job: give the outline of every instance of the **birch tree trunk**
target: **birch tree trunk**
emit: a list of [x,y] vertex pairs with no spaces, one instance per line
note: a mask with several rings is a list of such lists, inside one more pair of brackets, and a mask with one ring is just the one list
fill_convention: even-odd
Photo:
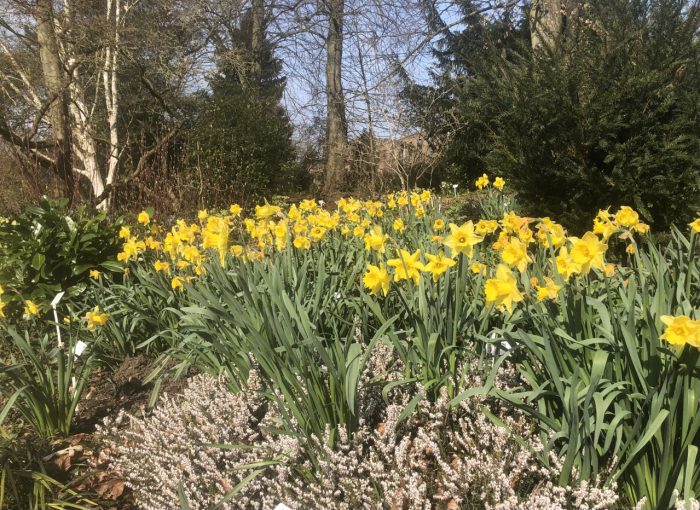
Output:
[[[119,164],[120,144],[118,126],[119,105],[118,98],[118,57],[120,38],[121,12],[121,0],[107,0],[107,18],[110,22],[112,15],[112,7],[114,7],[114,30],[113,45],[108,45],[105,51],[105,61],[103,73],[103,82],[105,102],[109,129],[109,149],[106,185],[111,186],[115,181]],[[109,207],[111,200],[111,196],[104,199],[105,207]]]
[[345,0],[327,0],[329,20],[328,18],[326,78],[327,114],[327,159],[323,190],[323,195],[328,195],[337,189],[344,172],[347,147],[347,124],[342,82],[343,29]]

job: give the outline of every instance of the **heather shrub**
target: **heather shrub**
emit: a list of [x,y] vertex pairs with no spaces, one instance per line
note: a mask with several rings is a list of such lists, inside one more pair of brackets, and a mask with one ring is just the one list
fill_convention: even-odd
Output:
[[[242,471],[236,471],[235,467],[258,461],[267,454],[265,447],[269,446],[274,451],[282,449],[288,444],[284,440],[267,443],[258,426],[265,409],[256,372],[252,372],[248,382],[248,390],[238,393],[229,392],[224,380],[202,375],[193,377],[181,396],[162,395],[158,406],[150,416],[144,419],[121,414],[113,421],[106,421],[100,432],[105,436],[106,449],[112,454],[114,468],[123,474],[129,486],[134,490],[138,504],[145,510],[152,510],[177,507],[179,499],[178,490],[180,486],[192,510],[213,508],[246,474]],[[239,501],[223,505],[223,509],[241,508]],[[215,446],[225,444],[243,446],[239,448],[226,449]],[[246,445],[256,445],[254,450],[245,449]],[[126,428],[119,428],[125,420],[129,423]]]
[[[107,424],[103,431],[116,468],[123,473],[144,510],[177,506],[179,485],[193,510],[213,507],[256,468],[265,467],[234,497],[220,508],[273,508],[281,502],[294,509],[316,509],[399,508],[408,510],[433,508],[540,509],[612,509],[617,501],[614,486],[603,490],[593,481],[585,481],[576,487],[558,487],[555,480],[559,459],[551,458],[547,467],[538,458],[542,451],[533,426],[522,415],[509,413],[500,405],[475,396],[451,408],[445,389],[435,403],[423,398],[414,412],[404,419],[403,410],[420,388],[404,386],[390,393],[385,404],[370,381],[393,361],[390,349],[382,343],[363,375],[360,427],[351,435],[341,426],[335,438],[312,436],[309,445],[302,445],[303,439],[277,435],[267,431],[277,420],[275,407],[266,403],[254,370],[246,390],[231,394],[224,381],[206,376],[194,377],[181,397],[164,397],[154,414],[144,419],[128,417],[128,427],[119,429],[119,422]],[[483,381],[473,372],[463,372],[466,385],[479,386]],[[503,369],[498,384],[507,384],[514,374]],[[303,454],[311,446],[319,452],[314,460]],[[224,443],[235,446],[224,448],[213,446]],[[498,419],[509,426],[494,424]]]

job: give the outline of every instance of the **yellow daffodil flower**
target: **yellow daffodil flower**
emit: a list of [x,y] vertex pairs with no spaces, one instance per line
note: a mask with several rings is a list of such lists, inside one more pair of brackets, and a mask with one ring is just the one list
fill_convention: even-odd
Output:
[[557,271],[564,281],[568,281],[572,275],[579,272],[580,268],[573,260],[570,255],[566,246],[560,247],[559,253],[555,260]]
[[689,223],[689,225],[691,228],[692,232],[696,233],[700,233],[700,218],[698,218],[693,221],[694,222]]
[[477,244],[483,241],[483,237],[476,234],[473,222],[470,220],[462,225],[450,224],[451,233],[444,242],[445,245],[451,249],[451,253],[453,257],[460,253],[464,254],[470,258],[473,256],[473,247]]
[[309,238],[305,236],[296,236],[293,242],[294,247],[300,250],[307,250],[311,247],[311,242]]
[[584,274],[589,272],[591,268],[595,268],[604,271],[604,255],[607,249],[607,245],[603,242],[592,232],[586,232],[582,238],[578,238],[574,237],[570,238],[572,244],[571,249],[571,258],[576,265],[581,269],[578,270]]
[[365,246],[365,250],[369,251],[372,250],[376,251],[380,253],[385,253],[385,244],[388,236],[383,233],[381,226],[375,225],[364,237]]
[[492,303],[500,309],[505,310],[511,313],[513,308],[513,304],[523,300],[523,294],[518,290],[517,280],[508,266],[504,264],[499,264],[496,270],[496,277],[487,280],[485,284],[485,299],[487,303]]
[[685,315],[677,316],[673,316],[663,315],[660,320],[667,326],[664,333],[659,337],[675,347],[681,347],[686,344],[689,344],[700,349],[700,321],[692,319]]
[[619,210],[615,214],[614,221],[618,226],[630,229],[634,228],[639,222],[639,217],[638,213],[628,206],[621,206]]
[[383,263],[379,266],[368,264],[366,272],[363,277],[363,283],[365,287],[369,289],[372,295],[378,295],[381,291],[385,297],[388,293],[391,279]]
[[171,286],[172,290],[176,290],[183,291],[184,289],[184,283],[182,278],[178,277],[174,277],[171,281]]
[[527,246],[522,242],[516,238],[511,238],[509,242],[505,246],[501,254],[502,261],[509,265],[508,266],[517,268],[520,272],[524,272],[529,264],[533,261],[527,252]]
[[420,250],[417,250],[412,254],[406,250],[400,249],[398,258],[388,260],[387,265],[394,268],[394,281],[398,282],[404,279],[412,279],[416,285],[419,283],[420,277],[420,273],[424,268],[423,264],[420,261]]
[[538,300],[541,301],[548,299],[553,300],[557,298],[559,290],[561,289],[561,286],[557,285],[551,278],[545,277],[545,285],[543,286],[536,285],[537,297]]
[[107,323],[108,319],[108,315],[105,313],[101,313],[99,306],[95,306],[91,311],[87,312],[85,318],[87,322],[87,327],[89,331],[95,331],[98,327],[102,327]]
[[485,173],[475,181],[475,186],[479,189],[481,190],[488,186],[490,182],[488,177],[486,173]]
[[426,254],[426,258],[428,259],[428,263],[424,267],[424,271],[429,272],[432,274],[433,281],[437,282],[440,276],[456,264],[455,260],[444,255],[442,251],[436,255]]

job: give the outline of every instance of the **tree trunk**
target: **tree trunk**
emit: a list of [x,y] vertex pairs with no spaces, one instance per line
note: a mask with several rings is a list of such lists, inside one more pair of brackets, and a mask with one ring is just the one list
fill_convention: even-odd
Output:
[[265,34],[265,19],[264,0],[252,0],[252,27],[251,50],[252,55],[251,78],[251,84],[255,87],[260,87],[262,82],[263,52],[263,45]]
[[342,69],[344,0],[328,0],[329,18],[327,40],[326,86],[327,104],[327,160],[323,191],[323,195],[327,196],[337,189],[344,173],[347,144],[347,126],[343,93],[341,67]]
[[[114,28],[113,47],[108,45],[105,51],[105,60],[103,74],[103,81],[105,100],[110,136],[108,166],[106,185],[112,185],[115,181],[119,163],[120,144],[118,126],[119,109],[118,94],[118,62],[117,58],[119,53],[121,13],[121,0],[114,0]],[[107,0],[107,20],[111,23],[112,13],[112,0]],[[111,198],[109,197],[97,205],[102,208],[109,208],[111,204]],[[100,196],[104,189],[104,185],[101,191],[95,190],[95,196]]]
[[66,185],[68,197],[72,200],[74,192],[70,127],[68,115],[68,99],[66,87],[65,73],[60,58],[59,49],[54,28],[54,13],[52,0],[36,0],[36,32],[39,49],[39,56],[47,97],[51,102],[48,112],[52,139],[55,145],[55,170]]
[[564,27],[564,19],[562,11],[562,0],[533,0],[530,8],[529,17],[531,36],[531,47],[536,50],[544,46],[552,47],[563,31]]

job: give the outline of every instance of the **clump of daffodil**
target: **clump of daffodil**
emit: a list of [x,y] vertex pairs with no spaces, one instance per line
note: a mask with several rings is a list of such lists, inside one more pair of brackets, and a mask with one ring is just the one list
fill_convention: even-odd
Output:
[[700,321],[691,319],[690,317],[684,315],[678,316],[673,316],[663,315],[660,320],[667,326],[660,338],[677,348],[681,348],[686,344],[692,345],[693,347],[700,348]]
[[504,264],[500,264],[497,266],[495,278],[488,279],[485,284],[485,299],[487,303],[492,303],[501,310],[506,310],[510,313],[513,308],[513,304],[523,300],[523,296],[518,287],[517,281],[510,268]]
[[413,280],[415,284],[418,284],[420,277],[420,272],[425,268],[420,260],[420,255],[421,251],[419,249],[412,253],[403,249],[399,249],[399,257],[387,261],[387,265],[394,268],[394,281],[398,282],[405,279],[409,279]]
[[129,238],[124,244],[121,252],[117,254],[118,261],[126,263],[133,259],[136,259],[140,253],[144,251],[146,248],[145,242],[137,240],[133,238]]
[[615,224],[620,227],[629,230],[637,232],[641,234],[647,234],[650,228],[649,225],[640,221],[639,214],[630,207],[628,206],[621,206],[619,210],[615,213],[614,220]]
[[478,189],[482,190],[490,184],[490,181],[486,173],[484,173],[475,181],[475,185]]
[[565,244],[566,240],[566,232],[563,227],[563,226],[553,221],[549,217],[545,217],[536,225],[537,231],[536,237],[541,247],[548,248],[559,248]]
[[385,264],[380,264],[379,266],[368,264],[366,272],[363,277],[363,283],[366,288],[369,289],[372,295],[379,295],[381,291],[385,297],[388,294],[390,286],[391,278],[386,269]]
[[86,313],[85,318],[87,323],[87,327],[89,331],[95,331],[98,327],[102,327],[107,323],[108,319],[108,315],[100,310],[99,306],[95,306],[92,310]]
[[158,260],[156,260],[154,264],[154,269],[158,272],[162,272],[167,275],[170,271],[170,265],[171,264],[166,261]]
[[205,249],[214,249],[219,255],[220,264],[224,265],[225,261],[225,257],[228,251],[228,244],[230,229],[228,223],[225,218],[214,216],[207,216],[206,226],[202,228],[202,247]]
[[461,253],[465,255],[471,259],[473,255],[473,249],[475,245],[483,241],[483,237],[479,235],[475,232],[474,223],[470,220],[462,225],[450,224],[451,234],[445,239],[444,244],[451,249],[451,255],[454,257]]
[[499,224],[497,220],[486,220],[482,219],[477,222],[475,226],[475,230],[479,235],[483,236],[494,233],[499,227]]
[[432,274],[433,281],[437,282],[440,276],[456,264],[456,260],[445,256],[443,252],[439,252],[437,255],[427,254],[426,255],[428,262],[424,267],[424,271],[429,272]]
[[256,205],[255,210],[255,214],[257,219],[268,219],[273,216],[277,214],[281,211],[281,207],[277,206],[270,205],[266,203],[266,204],[262,206]]
[[512,212],[505,213],[500,223],[504,231],[508,234],[514,234],[519,235],[521,231],[527,228],[531,220],[531,218],[522,217],[518,215],[511,211]]

